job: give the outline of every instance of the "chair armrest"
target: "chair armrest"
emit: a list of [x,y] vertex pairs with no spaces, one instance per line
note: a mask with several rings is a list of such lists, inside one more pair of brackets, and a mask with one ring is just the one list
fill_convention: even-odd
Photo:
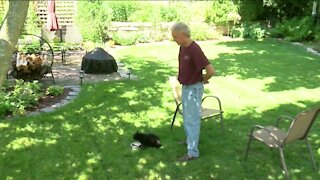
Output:
[[279,126],[280,120],[288,119],[293,121],[295,119],[293,117],[289,116],[280,116],[277,118],[276,127],[278,127]]
[[210,96],[206,96],[202,99],[202,103],[203,103],[205,99],[209,98],[213,98],[217,100],[219,107],[219,109],[222,113],[223,112],[222,109],[221,103],[220,99],[216,96],[214,96],[208,95]]

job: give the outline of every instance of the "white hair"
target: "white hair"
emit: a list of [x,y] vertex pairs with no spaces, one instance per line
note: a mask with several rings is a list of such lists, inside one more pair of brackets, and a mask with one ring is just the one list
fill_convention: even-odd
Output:
[[171,31],[182,32],[189,37],[191,36],[190,29],[186,24],[182,22],[177,22],[179,23],[175,23],[171,28]]

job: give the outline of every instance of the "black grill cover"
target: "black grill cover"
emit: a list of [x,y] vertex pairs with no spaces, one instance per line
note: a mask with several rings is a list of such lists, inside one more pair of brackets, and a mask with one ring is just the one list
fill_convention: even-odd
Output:
[[109,74],[115,72],[117,72],[118,68],[118,67],[114,58],[114,57],[107,53],[104,49],[100,48],[95,48],[95,49],[89,52],[83,57],[82,61],[81,70],[83,70],[86,72],[84,73],[95,74]]

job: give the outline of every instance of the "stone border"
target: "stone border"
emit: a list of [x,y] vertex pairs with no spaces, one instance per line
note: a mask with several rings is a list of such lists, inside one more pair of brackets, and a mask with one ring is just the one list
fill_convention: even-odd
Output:
[[64,106],[74,99],[76,98],[79,93],[81,89],[81,87],[79,86],[64,86],[64,88],[70,88],[70,90],[68,96],[64,99],[59,102],[48,107],[43,108],[37,111],[32,112],[26,115],[27,116],[39,115],[39,114],[43,113],[52,112],[59,108]]
[[304,44],[297,42],[292,42],[292,44],[296,46],[303,47],[305,50],[306,48],[306,51],[315,55],[316,55],[320,56],[320,53],[312,48],[308,47],[307,48]]

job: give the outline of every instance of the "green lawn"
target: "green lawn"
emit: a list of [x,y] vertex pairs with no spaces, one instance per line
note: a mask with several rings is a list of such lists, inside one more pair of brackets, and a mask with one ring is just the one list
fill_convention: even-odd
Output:
[[[0,121],[0,179],[160,179],[284,179],[280,166],[278,151],[273,151],[256,142],[252,144],[251,153],[246,163],[243,158],[249,131],[253,124],[271,125],[279,115],[295,115],[302,110],[320,105],[320,61],[318,57],[308,53],[303,49],[284,42],[270,41],[236,41],[234,42],[200,42],[201,46],[217,70],[217,74],[206,87],[206,93],[221,97],[225,113],[225,133],[221,134],[217,121],[203,121],[200,140],[200,159],[187,163],[176,162],[176,158],[186,152],[184,147],[176,143],[185,138],[181,125],[182,119],[179,115],[174,131],[170,132],[170,123],[175,106],[167,78],[177,73],[178,45],[171,43],[126,47],[119,50],[114,56],[133,68],[134,73],[140,80],[127,80],[84,85],[79,97],[72,103],[52,113],[29,117]],[[285,150],[288,168],[293,179],[319,179],[320,171],[313,172],[305,144],[300,142],[288,146]],[[132,152],[129,146],[133,133],[138,130],[155,133],[160,136],[164,147],[160,149],[148,149]],[[311,144],[318,164],[320,164],[320,140],[319,136],[320,120],[319,117],[310,133]]]

